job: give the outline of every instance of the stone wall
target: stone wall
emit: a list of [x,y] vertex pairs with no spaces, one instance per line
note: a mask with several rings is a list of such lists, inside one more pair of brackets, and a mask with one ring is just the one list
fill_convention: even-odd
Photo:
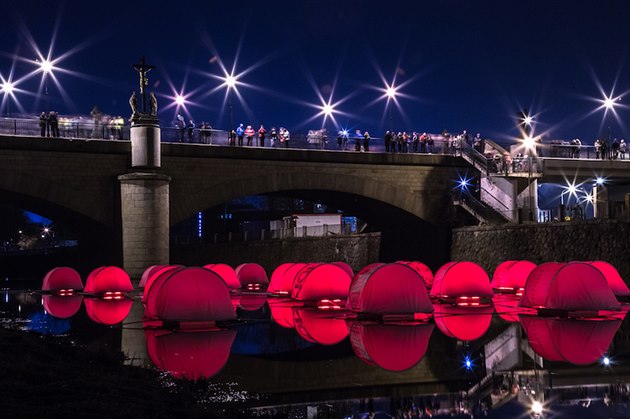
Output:
[[587,260],[602,260],[610,263],[617,268],[621,276],[630,284],[630,219],[622,220],[607,220],[560,222],[553,223],[466,227],[453,230],[451,257],[454,261],[472,261],[482,266],[491,277],[497,265],[506,260],[529,260],[537,264],[552,261],[561,262]]
[[254,262],[263,266],[269,275],[280,264],[288,262],[324,262],[343,261],[349,264],[356,272],[367,265],[378,261],[380,242],[380,233],[369,233],[346,236],[294,238],[290,239],[240,242],[219,244],[190,246],[171,249],[171,263],[192,266],[197,266],[212,263],[226,263],[234,267],[247,262]]

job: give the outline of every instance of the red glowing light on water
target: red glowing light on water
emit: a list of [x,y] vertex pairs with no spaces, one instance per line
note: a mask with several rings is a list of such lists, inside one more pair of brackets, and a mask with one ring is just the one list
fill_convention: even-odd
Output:
[[117,291],[109,291],[104,293],[102,298],[105,300],[119,300],[124,299],[124,295],[123,292]]
[[342,308],[340,299],[323,299],[317,302],[317,309],[324,310],[341,310]]

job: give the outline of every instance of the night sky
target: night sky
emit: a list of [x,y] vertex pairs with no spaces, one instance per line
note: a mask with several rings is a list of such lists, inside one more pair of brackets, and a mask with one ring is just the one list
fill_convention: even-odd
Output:
[[[38,57],[29,37],[46,56],[53,38],[52,60],[70,51],[69,56],[55,64],[54,75],[65,93],[49,79],[49,107],[63,114],[88,114],[95,104],[106,114],[129,116],[128,97],[139,81],[131,66],[144,54],[157,68],[149,73],[150,87],[158,95],[162,125],[171,124],[177,112],[172,100],[177,92],[187,97],[185,113],[197,121],[208,121],[216,128],[227,128],[230,121],[225,88],[217,77],[225,76],[220,63],[230,72],[236,60],[237,90],[231,93],[234,123],[285,126],[294,132],[320,128],[324,119],[317,107],[332,96],[336,125],[367,130],[379,137],[390,125],[390,112],[383,97],[385,87],[395,79],[397,105],[391,111],[391,121],[396,130],[440,132],[468,130],[503,142],[517,135],[516,113],[526,107],[535,117],[535,132],[551,139],[581,138],[588,145],[610,125],[613,137],[627,134],[630,94],[630,4],[627,0],[595,1],[395,1],[324,0],[195,2],[191,1],[79,1],[53,2],[3,0],[0,6],[4,22],[0,29],[0,74],[15,81],[38,69],[36,64],[25,61]],[[10,114],[37,114],[44,108],[44,94],[36,94],[41,84],[41,72],[17,85],[19,105],[11,101]],[[601,100],[610,93],[619,98],[616,115],[604,116]],[[329,117],[325,127],[337,129]],[[3,102],[2,115],[7,115],[7,102]]]

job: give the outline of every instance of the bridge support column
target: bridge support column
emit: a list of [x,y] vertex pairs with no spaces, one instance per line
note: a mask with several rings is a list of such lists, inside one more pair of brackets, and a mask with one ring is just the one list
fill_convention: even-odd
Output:
[[130,134],[131,146],[131,157],[132,167],[145,168],[159,168],[161,165],[161,149],[160,145],[161,137],[161,132],[157,117],[142,114],[131,120]]
[[517,180],[495,176],[491,177],[482,176],[480,182],[481,189],[480,193],[480,197],[483,202],[491,207],[498,212],[507,220],[513,222],[518,222],[518,210],[517,206],[518,188]]
[[169,263],[169,184],[171,179],[169,176],[153,173],[134,172],[122,175],[118,177],[121,187],[121,205],[122,227],[123,261],[124,268],[132,279],[139,279],[144,270],[152,265]]

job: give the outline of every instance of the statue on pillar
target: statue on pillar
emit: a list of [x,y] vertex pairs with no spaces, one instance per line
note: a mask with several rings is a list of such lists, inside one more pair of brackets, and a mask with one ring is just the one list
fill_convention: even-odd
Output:
[[138,100],[137,96],[136,91],[133,91],[131,96],[129,100],[129,104],[131,108],[132,112],[131,119],[135,119],[139,117],[138,108]]
[[153,91],[150,94],[149,103],[150,113],[149,111],[150,116],[155,117],[157,117],[157,110],[158,108],[157,99]]

